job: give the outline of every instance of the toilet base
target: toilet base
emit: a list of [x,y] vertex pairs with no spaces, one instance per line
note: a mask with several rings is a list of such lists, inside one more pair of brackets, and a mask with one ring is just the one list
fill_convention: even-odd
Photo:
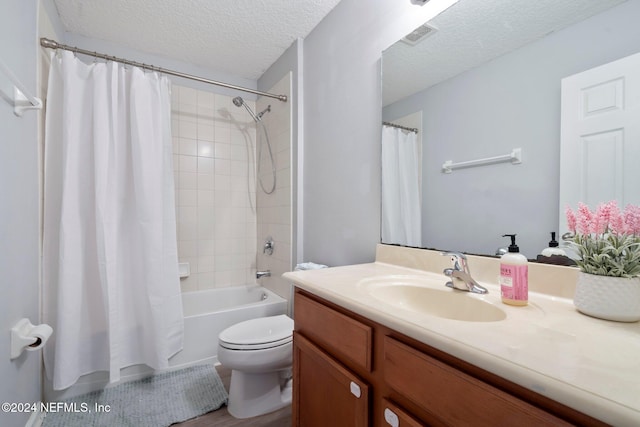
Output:
[[234,370],[232,370],[228,405],[228,412],[234,417],[240,419],[253,417],[265,414],[282,408],[290,404],[292,399],[292,380],[282,376],[290,372],[290,370],[264,373],[250,373]]

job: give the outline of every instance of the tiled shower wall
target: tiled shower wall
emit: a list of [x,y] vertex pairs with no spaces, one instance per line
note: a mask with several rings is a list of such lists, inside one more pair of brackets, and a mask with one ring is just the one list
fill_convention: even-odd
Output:
[[[291,159],[292,133],[291,129],[292,117],[291,102],[285,102],[263,97],[257,100],[257,110],[261,111],[271,104],[271,112],[264,115],[262,121],[266,126],[273,152],[276,168],[276,188],[272,194],[265,194],[258,185],[257,196],[258,215],[257,220],[257,243],[258,247],[257,260],[257,269],[262,270],[270,269],[271,277],[259,279],[262,284],[285,298],[290,298],[290,283],[281,278],[282,273],[292,270],[292,176]],[[272,174],[266,146],[263,146],[261,173],[265,186],[268,190],[272,182]],[[278,94],[286,94],[291,100],[291,74],[289,73],[267,91]],[[264,240],[270,235],[275,243],[273,254],[269,256],[263,253]],[[258,128],[256,132],[259,143],[263,141],[262,129]]]
[[[291,270],[292,255],[291,116],[291,103],[263,97],[256,102],[244,99],[257,114],[271,104],[271,110],[263,115],[262,122],[266,127],[273,152],[276,169],[276,190],[271,194],[264,194],[256,181],[256,133],[262,148],[261,170],[265,188],[270,187],[272,180],[271,165],[262,129],[256,125],[245,109],[236,107],[232,102],[232,97],[181,86],[172,85],[172,125],[176,198],[178,253],[180,262],[189,262],[191,276],[180,280],[183,292],[256,283],[255,270],[271,270],[271,277],[259,279],[261,283],[285,298],[289,298],[290,284],[280,277],[282,273]],[[291,96],[291,73],[271,88],[269,92]],[[276,245],[272,256],[266,256],[262,251],[264,240],[268,236],[273,237]]]
[[[255,155],[255,128],[253,121],[244,108],[239,108],[234,105],[231,97],[180,86],[172,85],[172,125],[176,198],[178,252],[179,260],[190,264],[190,276],[181,280],[182,292],[255,283],[256,237],[255,181],[253,164]],[[255,108],[254,101],[247,101],[251,108]]]

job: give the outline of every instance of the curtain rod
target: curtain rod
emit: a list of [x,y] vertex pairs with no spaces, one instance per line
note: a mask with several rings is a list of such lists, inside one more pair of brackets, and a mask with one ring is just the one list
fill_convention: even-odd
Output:
[[237,90],[277,99],[283,102],[287,102],[287,95],[279,95],[225,83],[195,76],[151,65],[128,60],[109,55],[103,54],[74,47],[62,44],[50,39],[45,38],[41,38],[40,41],[41,46],[52,49],[62,49],[103,59],[137,67],[148,70],[155,71],[160,73],[184,78]]
[[412,128],[399,125],[389,122],[384,122],[383,120],[382,124],[388,126],[394,127],[397,128],[411,132],[418,133],[418,128]]

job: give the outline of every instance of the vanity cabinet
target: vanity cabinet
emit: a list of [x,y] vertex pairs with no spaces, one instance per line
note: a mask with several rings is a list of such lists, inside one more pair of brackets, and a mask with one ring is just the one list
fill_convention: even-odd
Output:
[[296,334],[294,338],[294,378],[298,378],[298,383],[294,388],[294,399],[296,403],[293,411],[294,425],[309,427],[341,426],[350,427],[367,427],[369,423],[369,385],[362,380],[300,334]]
[[294,331],[293,376],[298,379],[293,391],[293,424],[297,426],[314,427],[337,426],[352,427],[365,427],[369,425],[370,404],[369,385],[352,370],[346,367],[356,368],[362,372],[369,372],[371,366],[372,328],[303,295],[297,295],[295,299],[295,311],[304,314],[296,317],[296,321],[300,320],[301,328]]
[[601,426],[606,425],[599,421],[402,334],[296,287],[294,299],[295,332],[294,341],[293,425],[302,427],[325,426],[395,426],[406,427],[429,426],[553,426],[574,425]]

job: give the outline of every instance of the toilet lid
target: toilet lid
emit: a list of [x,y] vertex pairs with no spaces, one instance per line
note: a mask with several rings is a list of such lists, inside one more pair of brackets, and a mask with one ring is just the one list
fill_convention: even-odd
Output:
[[285,344],[291,342],[294,324],[293,320],[285,315],[279,315],[277,316],[265,317],[253,319],[241,322],[226,329],[219,334],[219,341],[222,346],[230,349],[253,350],[269,348]]

